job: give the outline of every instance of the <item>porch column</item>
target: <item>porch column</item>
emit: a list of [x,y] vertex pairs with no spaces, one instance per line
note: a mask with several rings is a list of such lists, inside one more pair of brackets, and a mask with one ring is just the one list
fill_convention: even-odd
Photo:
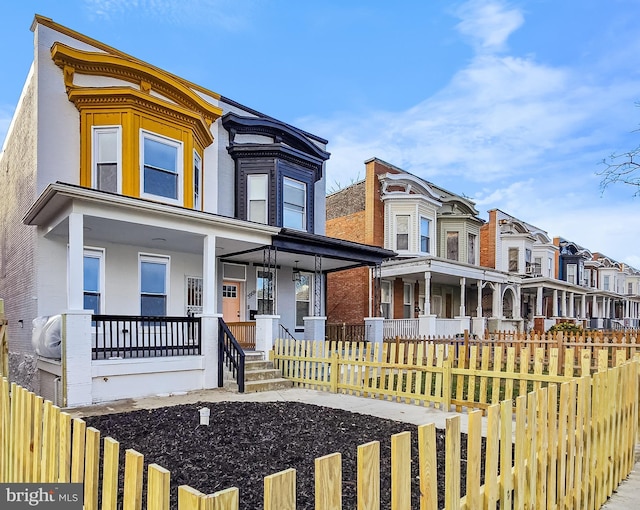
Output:
[[68,269],[68,277],[69,287],[67,297],[67,310],[79,311],[84,309],[84,285],[83,278],[84,274],[83,267],[84,254],[83,239],[83,215],[80,213],[71,213],[68,217],[69,262]]
[[309,316],[307,317],[303,317],[304,325],[304,337],[305,341],[325,341],[326,332],[326,317],[314,316]]
[[477,305],[476,316],[479,318],[483,317],[482,298],[482,281],[478,279],[477,284],[478,285],[477,292]]
[[384,317],[368,317],[364,319],[365,327],[365,341],[369,342],[373,345],[378,344],[378,361],[381,361],[383,348],[383,335]]
[[625,299],[625,306],[624,317],[627,318],[630,316],[630,309],[629,304],[630,306],[630,301],[627,299]]
[[[92,395],[92,342],[91,311],[71,310],[62,315],[62,368],[63,394],[61,406],[66,407],[76,407],[89,405],[93,404]],[[77,271],[82,275],[84,271]]]
[[553,289],[553,299],[552,316],[554,317],[558,317],[558,293],[557,289]]
[[502,286],[503,285],[499,284],[494,287],[492,298],[493,310],[493,317],[502,318]]
[[461,304],[460,307],[460,316],[465,318],[466,314],[466,278],[461,276],[460,281]]
[[561,316],[564,318],[568,317],[567,316],[567,293],[564,289],[561,292]]
[[536,296],[536,309],[535,316],[539,317],[543,315],[543,287],[539,286],[536,290],[537,291]]
[[574,316],[575,318],[575,310],[574,301],[575,297],[573,292],[570,292],[569,295],[569,316],[573,318]]
[[425,294],[424,311],[424,315],[431,315],[430,306],[430,284],[431,276],[430,272],[424,272],[425,285],[425,289],[424,296]]
[[216,269],[216,258],[215,253],[216,237],[212,235],[208,235],[204,237],[203,256],[203,308],[203,315],[208,316],[217,313],[217,292]]
[[593,294],[592,297],[592,309],[591,318],[596,318],[598,317],[597,310],[597,299],[595,294]]
[[584,319],[586,318],[586,295],[582,295],[581,298],[581,318]]

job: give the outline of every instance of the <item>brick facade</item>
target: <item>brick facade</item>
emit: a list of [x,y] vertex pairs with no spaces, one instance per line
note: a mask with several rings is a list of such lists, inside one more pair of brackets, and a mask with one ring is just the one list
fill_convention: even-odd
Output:
[[[399,173],[403,171],[376,159],[366,161],[366,180],[354,184],[327,197],[326,234],[333,237],[380,247],[384,247],[384,204],[380,198],[380,185],[378,176],[387,173]],[[368,267],[329,274],[327,280],[327,295],[329,296],[327,308],[327,322],[332,323],[362,323],[363,318],[371,315],[369,307],[370,286],[370,276]],[[403,318],[403,294],[402,281],[400,279],[400,298],[394,298],[394,303],[400,307],[399,316],[394,309],[394,317]]]
[[486,267],[496,268],[496,239],[497,217],[497,211],[492,209],[489,213],[489,221],[480,227],[480,265]]

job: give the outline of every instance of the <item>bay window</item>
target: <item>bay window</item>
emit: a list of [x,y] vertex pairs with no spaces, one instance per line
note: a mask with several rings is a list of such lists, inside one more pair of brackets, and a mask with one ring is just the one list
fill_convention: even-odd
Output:
[[141,196],[149,198],[161,197],[170,202],[178,204],[182,203],[181,190],[182,162],[182,144],[178,141],[159,136],[142,130],[141,135],[141,166],[142,170],[141,181]]
[[396,215],[396,250],[409,250],[409,215]]
[[421,216],[420,221],[420,251],[423,253],[430,253],[430,220]]
[[92,180],[92,187],[96,189],[116,193],[121,193],[121,130],[120,126],[102,126],[100,127],[93,127]]
[[447,248],[446,257],[447,259],[456,261],[459,260],[459,232],[455,231],[447,231]]
[[268,219],[267,208],[268,186],[268,174],[249,174],[247,177],[247,194],[248,198],[247,211],[247,220],[259,223],[266,224]]
[[283,181],[283,227],[301,230],[306,230],[306,184],[284,176]]
[[193,157],[193,201],[193,209],[200,210],[202,206],[201,188],[202,178],[202,160],[199,154],[194,150]]
[[477,235],[469,233],[468,236],[467,256],[467,260],[468,264],[476,265],[476,253]]

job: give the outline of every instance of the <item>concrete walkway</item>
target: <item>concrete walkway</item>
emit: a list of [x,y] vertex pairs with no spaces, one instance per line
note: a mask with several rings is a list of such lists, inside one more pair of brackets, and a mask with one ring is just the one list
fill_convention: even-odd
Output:
[[[219,389],[192,392],[184,394],[176,394],[118,401],[68,411],[75,417],[116,413],[142,409],[147,409],[200,402],[211,402],[212,414],[215,414],[215,403],[225,401],[253,401],[258,402],[291,401],[345,410],[418,425],[434,423],[437,428],[445,429],[447,418],[461,415],[461,432],[468,431],[468,422],[466,413],[445,412],[434,408],[354,396],[304,389],[294,388],[283,390],[240,394]],[[636,463],[632,472],[602,508],[602,510],[640,510],[640,447],[636,446]],[[483,418],[483,435],[486,431],[486,420]]]

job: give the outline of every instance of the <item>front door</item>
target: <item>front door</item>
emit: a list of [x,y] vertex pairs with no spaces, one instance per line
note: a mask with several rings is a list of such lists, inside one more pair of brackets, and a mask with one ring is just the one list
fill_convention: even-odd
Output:
[[241,321],[240,282],[224,281],[223,286],[222,298],[223,304],[223,320],[227,323],[239,322]]

